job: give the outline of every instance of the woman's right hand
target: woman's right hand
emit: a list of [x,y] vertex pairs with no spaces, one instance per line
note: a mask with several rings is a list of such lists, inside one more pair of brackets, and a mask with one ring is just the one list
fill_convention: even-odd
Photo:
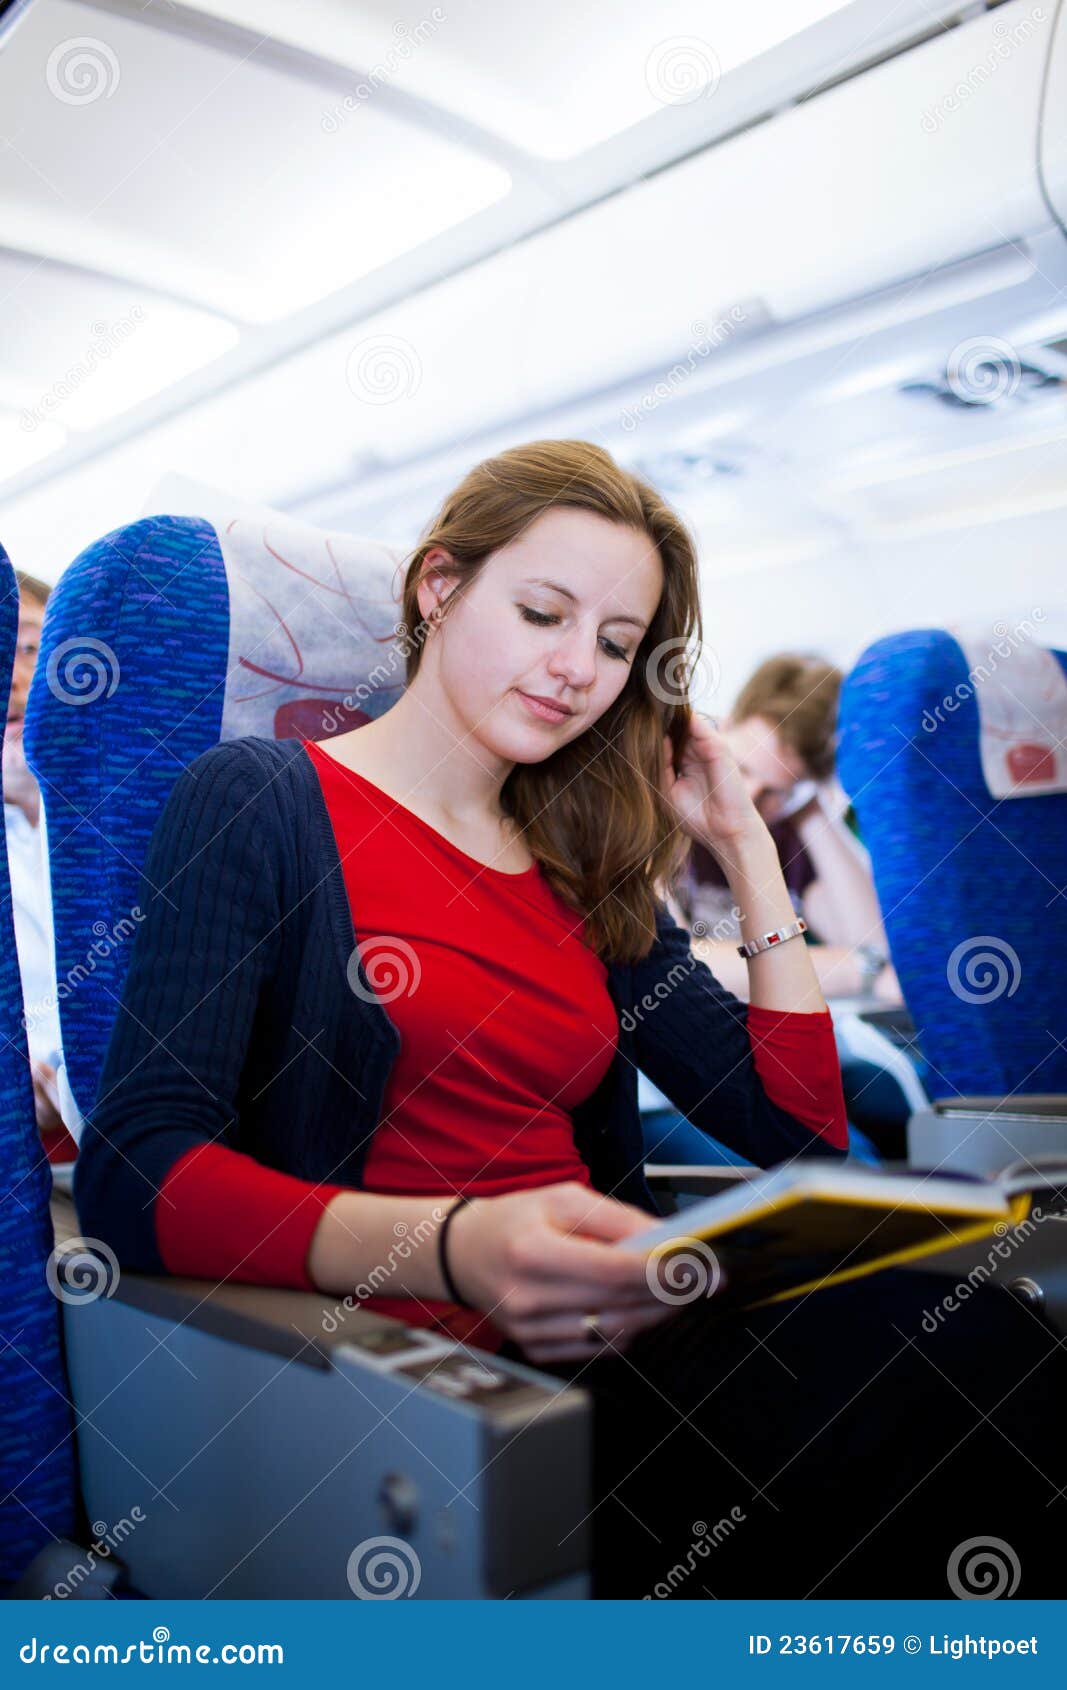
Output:
[[[653,1219],[641,1209],[604,1196],[575,1181],[495,1197],[475,1199],[461,1209],[450,1226],[447,1240],[448,1264],[458,1290],[534,1362],[579,1360],[626,1346],[641,1331],[666,1319],[675,1309],[649,1284],[644,1253],[614,1249],[611,1244],[648,1228]],[[598,1328],[610,1342],[602,1345],[583,1328],[583,1315],[596,1314]]]

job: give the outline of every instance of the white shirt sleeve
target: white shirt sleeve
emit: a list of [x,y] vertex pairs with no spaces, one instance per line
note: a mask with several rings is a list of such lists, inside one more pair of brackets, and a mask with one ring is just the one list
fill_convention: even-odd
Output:
[[84,1120],[70,1087],[65,1060],[60,1052],[60,1058],[57,1068],[57,1090],[60,1114],[65,1125],[75,1142],[80,1144],[84,1124]]
[[42,823],[34,828],[18,805],[5,802],[4,811],[14,930],[22,985],[26,1036],[31,1058],[58,1067],[61,1060],[61,1045],[50,900]]

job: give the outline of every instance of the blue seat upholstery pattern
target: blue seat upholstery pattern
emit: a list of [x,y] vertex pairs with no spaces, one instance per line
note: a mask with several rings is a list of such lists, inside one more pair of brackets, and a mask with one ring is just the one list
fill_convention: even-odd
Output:
[[[15,1582],[34,1555],[54,1537],[70,1536],[75,1518],[73,1423],[61,1354],[59,1306],[48,1284],[47,1265],[54,1241],[50,1213],[51,1172],[37,1132],[12,915],[10,881],[6,849],[0,853],[0,1011],[3,1017],[3,1038],[0,1044],[0,1587]],[[9,559],[0,547],[0,684],[7,699],[18,624],[18,588]]]
[[126,967],[129,938],[136,929],[139,876],[153,827],[180,769],[220,739],[229,626],[227,587],[217,536],[209,523],[160,516],[120,529],[88,547],[64,572],[49,601],[25,724],[27,758],[41,785],[47,818],[62,1045],[71,1089],[84,1115],[92,1104]]
[[[931,1097],[1067,1091],[1067,1049],[1063,1048],[1064,955],[1067,951],[1067,793],[993,799],[986,786],[980,761],[979,714],[964,652],[955,638],[943,630],[920,630],[886,637],[867,649],[843,685],[840,714],[839,769],[871,857],[893,959],[930,1068],[924,1080]],[[1054,654],[1067,672],[1067,655]]]
[[83,1115],[90,1115],[139,916],[140,877],[151,833],[180,770],[222,739],[249,732],[325,738],[390,706],[403,681],[403,666],[378,664],[396,621],[383,570],[388,559],[383,549],[264,513],[260,519],[221,524],[186,516],[155,515],[113,532],[87,548],[64,572],[49,602],[25,723],[27,758],[42,787],[48,828],[62,1046],[71,1090]]

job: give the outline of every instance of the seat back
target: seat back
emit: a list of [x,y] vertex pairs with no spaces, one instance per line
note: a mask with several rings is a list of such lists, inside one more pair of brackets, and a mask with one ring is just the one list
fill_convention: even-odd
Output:
[[[65,1309],[67,1356],[79,1419],[80,1471],[88,1517],[128,1528],[119,1549],[134,1587],[149,1597],[350,1598],[360,1593],[360,1558],[383,1545],[402,1556],[420,1598],[587,1595],[590,1405],[584,1393],[510,1361],[482,1365],[467,1348],[320,1294],[122,1274],[114,1288]],[[277,519],[228,523],[164,516],[144,520],[91,546],[67,570],[50,602],[27,718],[28,755],[42,782],[47,814],[64,1056],[81,1109],[91,1110],[135,926],[139,879],[153,826],[181,768],[221,739],[246,734],[323,738],[384,712],[400,694],[406,669],[396,632],[395,559],[384,550]],[[547,1502],[535,1477],[547,1470],[560,1479]]]
[[[1067,1048],[1062,1044],[1063,956],[1067,940],[1067,792],[994,798],[983,772],[976,676],[957,638],[942,630],[921,630],[883,638],[865,652],[844,684],[841,701],[839,767],[869,849],[893,960],[929,1065],[926,1086],[931,1096],[1067,1092]],[[1056,652],[1056,664],[1067,674],[1067,655]]]
[[[0,1050],[0,1587],[15,1581],[35,1554],[55,1536],[70,1535],[75,1517],[72,1417],[61,1355],[59,1309],[50,1270],[53,1236],[49,1204],[51,1173],[38,1136],[24,1022],[23,999],[15,943],[7,849],[0,851],[0,1014],[4,1018]],[[0,547],[0,684],[7,699],[18,625],[18,587],[10,561]]]
[[395,556],[385,548],[267,514],[217,523],[185,516],[152,516],[115,531],[89,547],[67,568],[50,600],[26,716],[27,757],[40,782],[47,820],[62,1044],[73,1096],[84,1115],[92,1106],[137,923],[139,879],[153,827],[180,770],[220,740],[248,734],[323,738],[383,713],[403,689],[404,665],[396,637]]

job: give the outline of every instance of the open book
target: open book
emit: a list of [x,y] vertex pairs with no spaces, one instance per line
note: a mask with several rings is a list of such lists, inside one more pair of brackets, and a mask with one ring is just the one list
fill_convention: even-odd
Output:
[[716,1169],[722,1189],[625,1239],[615,1247],[648,1252],[666,1301],[686,1302],[715,1292],[724,1304],[751,1306],[799,1296],[815,1289],[916,1260],[994,1234],[1003,1234],[1027,1220],[1035,1191],[1048,1190],[1050,1211],[1063,1210],[1067,1201],[1067,1158],[1058,1156],[1017,1163],[993,1178],[908,1169],[795,1162],[768,1170],[742,1168]]

